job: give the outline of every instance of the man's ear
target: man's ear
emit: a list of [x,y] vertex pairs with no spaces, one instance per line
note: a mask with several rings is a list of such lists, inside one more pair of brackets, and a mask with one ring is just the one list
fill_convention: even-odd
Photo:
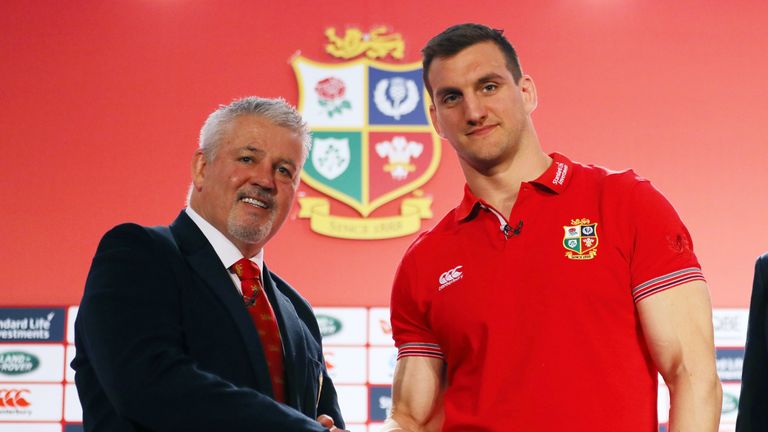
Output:
[[440,137],[445,138],[441,132],[441,130],[439,124],[437,120],[436,109],[434,105],[435,104],[430,104],[429,111],[430,116],[432,123],[433,126],[436,132]]
[[527,75],[523,75],[519,81],[519,88],[521,93],[524,106],[528,114],[532,113],[536,108],[538,103],[536,87],[531,77]]
[[200,191],[203,185],[205,177],[205,172],[207,165],[207,160],[201,149],[197,149],[193,157],[191,168],[192,174],[192,180],[195,190]]

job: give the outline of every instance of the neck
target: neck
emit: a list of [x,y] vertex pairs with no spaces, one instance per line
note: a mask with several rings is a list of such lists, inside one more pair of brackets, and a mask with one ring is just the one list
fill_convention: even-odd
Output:
[[526,152],[523,148],[516,154],[504,162],[485,169],[479,170],[463,160],[460,160],[461,166],[470,189],[474,195],[488,203],[506,217],[509,216],[516,200],[522,183],[536,179],[543,174],[552,163],[552,158],[543,152],[540,147],[536,146]]

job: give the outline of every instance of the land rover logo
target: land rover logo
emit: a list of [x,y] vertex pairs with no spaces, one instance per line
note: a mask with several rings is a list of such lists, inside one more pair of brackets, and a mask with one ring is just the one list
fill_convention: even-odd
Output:
[[723,391],[722,413],[728,413],[735,412],[738,408],[739,401],[737,396]]
[[316,315],[316,317],[322,337],[330,336],[336,334],[340,332],[343,326],[340,320],[334,317],[328,315],[324,315]]
[[31,372],[38,368],[40,363],[39,359],[35,356],[28,353],[17,351],[0,353],[0,374],[11,375],[19,375]]

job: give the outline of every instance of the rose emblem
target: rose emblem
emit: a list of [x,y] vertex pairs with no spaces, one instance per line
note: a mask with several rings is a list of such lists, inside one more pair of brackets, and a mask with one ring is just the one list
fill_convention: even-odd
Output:
[[315,87],[315,90],[320,98],[329,101],[344,97],[346,89],[343,81],[334,77],[330,77],[319,81]]
[[344,98],[346,87],[343,81],[335,77],[328,77],[316,83],[315,90],[319,98],[319,104],[327,113],[330,118],[337,114],[341,114],[343,109],[351,109],[351,105],[349,101]]

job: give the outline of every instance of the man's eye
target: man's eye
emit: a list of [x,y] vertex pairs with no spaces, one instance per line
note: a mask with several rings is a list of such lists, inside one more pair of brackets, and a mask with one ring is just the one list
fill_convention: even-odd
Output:
[[483,91],[488,92],[490,92],[495,91],[498,87],[498,85],[493,83],[488,83],[483,86]]
[[281,174],[286,175],[284,176],[292,177],[293,175],[292,171],[289,169],[283,166],[279,167],[278,167],[277,171]]
[[460,98],[459,95],[453,94],[449,94],[445,96],[444,96],[442,100],[443,104],[452,104],[458,102]]
[[247,163],[251,163],[253,160],[253,158],[249,156],[243,156],[238,159],[241,162]]

